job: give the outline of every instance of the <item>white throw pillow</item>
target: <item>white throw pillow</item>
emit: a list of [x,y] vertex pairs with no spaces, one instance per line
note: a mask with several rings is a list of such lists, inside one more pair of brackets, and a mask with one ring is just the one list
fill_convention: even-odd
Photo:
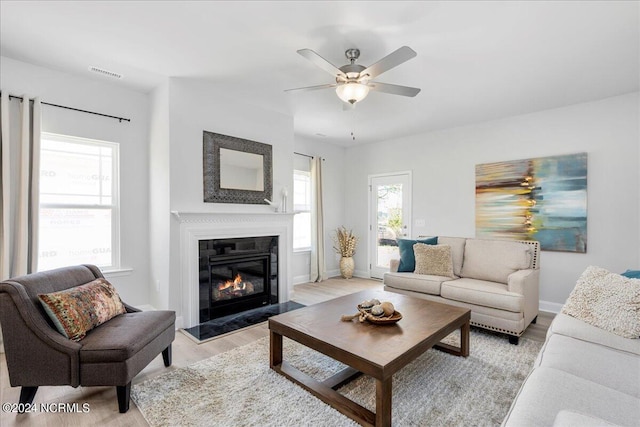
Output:
[[640,279],[632,279],[610,272],[604,268],[589,266],[577,281],[576,285],[562,309],[563,313],[595,326],[626,338],[636,339],[640,338]]

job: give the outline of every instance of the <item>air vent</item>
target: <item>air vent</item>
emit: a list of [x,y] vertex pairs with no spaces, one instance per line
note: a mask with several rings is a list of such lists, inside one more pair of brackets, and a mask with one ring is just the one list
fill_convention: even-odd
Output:
[[120,79],[123,77],[122,75],[117,73],[99,68],[93,66],[89,66],[89,71],[100,74],[110,77]]

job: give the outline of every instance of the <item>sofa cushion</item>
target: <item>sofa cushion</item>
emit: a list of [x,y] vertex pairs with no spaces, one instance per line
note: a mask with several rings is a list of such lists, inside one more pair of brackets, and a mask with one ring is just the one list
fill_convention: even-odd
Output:
[[640,400],[629,395],[593,382],[553,368],[537,367],[527,378],[502,426],[512,426],[516,427],[527,426],[548,426],[553,425],[555,417],[561,410],[570,409],[603,419],[608,422],[625,426],[635,426],[640,418]]
[[416,243],[422,243],[426,244],[435,245],[439,242],[437,237],[427,239],[421,240],[398,239],[398,245],[400,257],[400,263],[398,267],[398,272],[414,272],[415,268],[415,257],[413,247]]
[[600,418],[583,413],[566,410],[562,410],[557,415],[554,421],[553,427],[618,427],[617,424],[610,423]]
[[631,353],[621,351],[559,334],[553,334],[547,340],[539,356],[539,365],[560,370],[597,383],[633,396],[640,399],[640,357]]
[[122,362],[132,357],[159,335],[164,330],[174,325],[175,319],[175,311],[145,311],[125,314],[112,319],[89,332],[82,342],[79,356],[81,362],[97,363],[108,362]]
[[477,305],[496,308],[513,312],[522,312],[524,308],[524,296],[513,292],[509,292],[506,285],[500,283],[488,281],[465,278],[444,282],[441,286],[441,296],[445,298]]
[[449,277],[415,274],[416,273],[406,273],[388,272],[384,274],[384,284],[393,288],[417,292],[435,295],[440,295],[441,283],[452,279]]
[[590,324],[626,338],[640,338],[640,280],[627,278],[599,267],[589,266],[577,281],[576,285],[562,309],[562,312]]
[[548,330],[548,336],[555,334],[559,334],[594,343],[619,350],[633,353],[640,356],[640,339],[631,339],[625,338],[588,324],[580,320],[565,314],[559,313],[555,317]]
[[518,270],[527,269],[530,267],[532,254],[529,245],[511,241],[486,240],[478,239],[468,239],[465,245],[464,258],[461,274],[462,277],[484,280],[502,283],[507,283],[509,275]]
[[415,274],[442,276],[451,278],[455,278],[453,271],[453,267],[451,251],[451,247],[447,245],[428,245],[420,243],[416,243],[414,246],[414,252],[416,261]]
[[448,245],[451,247],[453,266],[454,274],[460,277],[463,263],[465,246],[467,238],[455,237],[450,237],[438,236],[438,244]]
[[56,292],[38,295],[41,303],[46,312],[59,332],[69,339],[76,341],[83,339],[88,331],[106,322],[114,317],[127,312],[115,288],[104,278],[99,278],[86,284]]

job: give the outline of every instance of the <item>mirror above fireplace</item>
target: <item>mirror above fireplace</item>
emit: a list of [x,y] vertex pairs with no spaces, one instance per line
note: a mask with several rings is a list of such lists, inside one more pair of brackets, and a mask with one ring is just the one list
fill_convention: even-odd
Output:
[[263,156],[258,154],[250,153],[222,148],[220,148],[220,187],[223,189],[229,189],[259,191],[264,191],[264,177]]
[[203,170],[204,202],[221,203],[254,204],[267,204],[264,199],[272,199],[272,145],[211,132],[203,131]]

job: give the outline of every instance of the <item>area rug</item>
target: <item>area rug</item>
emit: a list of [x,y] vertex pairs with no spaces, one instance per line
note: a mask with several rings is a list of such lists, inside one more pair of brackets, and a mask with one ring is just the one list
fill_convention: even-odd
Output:
[[[255,342],[212,357],[184,368],[180,368],[133,386],[131,396],[151,427],[162,426],[356,426],[357,424],[301,388],[270,369],[268,364],[269,342],[267,337]],[[519,388],[532,366],[543,343],[521,338],[518,346],[510,345],[506,337],[473,328],[470,340],[471,355],[466,359],[431,349],[393,376],[392,422],[394,426],[496,426],[502,422]],[[344,365],[285,338],[284,343],[284,358],[294,366],[321,381],[342,369]],[[362,376],[338,390],[344,395],[371,410],[375,410],[375,383],[370,377]],[[448,342],[459,339],[450,335]]]

